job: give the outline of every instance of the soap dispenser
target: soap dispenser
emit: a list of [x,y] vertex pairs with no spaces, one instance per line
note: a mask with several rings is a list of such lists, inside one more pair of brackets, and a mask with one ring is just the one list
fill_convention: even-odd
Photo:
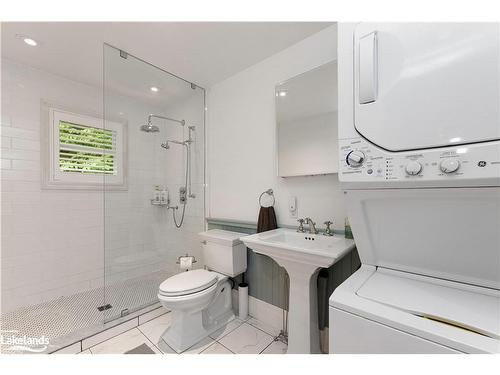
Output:
[[162,188],[160,194],[160,203],[163,204],[168,204],[169,202],[169,196],[168,189],[165,187],[167,186],[162,186]]
[[352,239],[353,239],[353,235],[349,221],[349,220],[346,216],[345,221],[345,238]]
[[161,196],[160,187],[157,185],[155,185],[154,188],[153,195],[152,199],[155,204],[159,204],[161,201]]

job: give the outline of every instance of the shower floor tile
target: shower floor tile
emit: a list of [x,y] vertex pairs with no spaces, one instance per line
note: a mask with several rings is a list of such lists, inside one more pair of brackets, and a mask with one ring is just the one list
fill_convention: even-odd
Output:
[[[39,337],[44,336],[51,340],[60,339],[90,327],[102,325],[106,321],[116,317],[120,317],[122,311],[126,309],[135,310],[157,302],[158,285],[168,277],[164,272],[156,272],[143,277],[128,280],[118,283],[65,297],[39,304],[25,307],[6,313],[1,313],[0,320],[2,333],[7,336],[10,332],[18,336],[26,335],[30,337]],[[100,311],[96,308],[108,303],[112,306],[109,310]],[[5,353],[10,352],[4,347],[0,350]]]

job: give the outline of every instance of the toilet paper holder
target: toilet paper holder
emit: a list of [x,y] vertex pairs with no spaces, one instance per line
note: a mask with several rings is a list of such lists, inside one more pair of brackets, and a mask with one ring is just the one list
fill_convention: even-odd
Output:
[[182,258],[188,257],[192,259],[192,262],[193,264],[197,262],[195,257],[193,256],[191,256],[188,254],[180,256],[177,259],[176,264],[180,264],[181,257]]

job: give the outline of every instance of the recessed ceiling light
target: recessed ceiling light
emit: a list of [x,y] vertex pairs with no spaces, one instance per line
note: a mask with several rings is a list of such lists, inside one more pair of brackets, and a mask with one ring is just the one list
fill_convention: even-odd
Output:
[[156,87],[154,86],[149,89],[153,92],[157,92],[160,90]]
[[456,137],[452,138],[448,141],[451,143],[456,143],[461,141],[462,139],[459,137]]
[[26,35],[22,34],[16,34],[15,37],[20,40],[21,40],[25,43],[30,46],[37,46],[39,43],[37,41],[30,37]]
[[276,94],[276,96],[283,97],[287,95],[287,92],[282,90],[283,91],[278,91]]
[[35,40],[31,38],[26,37],[24,38],[23,39],[23,40],[27,45],[32,46],[37,46],[38,44]]

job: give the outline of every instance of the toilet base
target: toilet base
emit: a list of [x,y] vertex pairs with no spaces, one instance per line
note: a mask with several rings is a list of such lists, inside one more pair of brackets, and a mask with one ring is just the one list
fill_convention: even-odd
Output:
[[173,305],[170,305],[162,301],[163,306],[171,309],[172,318],[171,324],[162,335],[162,339],[173,349],[179,354],[189,348],[219,329],[234,319],[235,317],[232,307],[231,287],[226,277],[221,277],[217,286],[213,299],[202,309],[175,309]]
[[[165,342],[170,347],[178,353],[181,353],[186,350],[235,319],[234,311],[228,311],[225,317],[220,317],[217,322],[207,329],[203,325],[202,320],[203,310],[194,314],[181,316],[172,315],[172,325],[165,331],[161,337]],[[183,312],[176,312],[180,315]]]

